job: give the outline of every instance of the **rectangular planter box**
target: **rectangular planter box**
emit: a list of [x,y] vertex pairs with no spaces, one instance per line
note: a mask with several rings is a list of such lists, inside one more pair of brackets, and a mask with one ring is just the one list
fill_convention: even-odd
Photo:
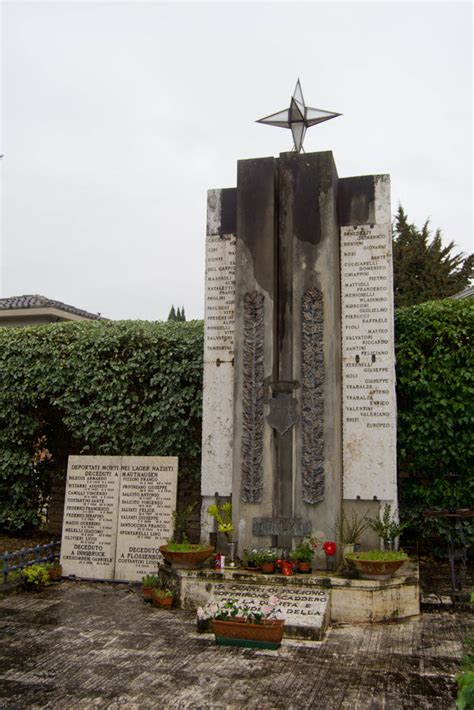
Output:
[[254,624],[232,621],[226,621],[212,620],[212,627],[216,640],[219,645],[225,645],[255,648],[277,649],[280,647],[284,628],[284,620],[276,620],[261,624]]

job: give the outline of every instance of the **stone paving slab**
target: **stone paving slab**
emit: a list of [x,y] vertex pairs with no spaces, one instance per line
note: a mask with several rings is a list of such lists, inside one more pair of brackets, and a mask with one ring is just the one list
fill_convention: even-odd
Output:
[[463,638],[474,631],[474,617],[468,614],[434,613],[390,624],[332,626],[323,642],[284,641],[279,651],[217,647],[212,636],[196,634],[194,614],[180,610],[158,610],[144,604],[136,588],[110,584],[65,582],[38,593],[22,593],[0,600],[0,709],[5,710],[52,708],[63,710],[98,708],[137,710],[157,709],[211,710],[303,710],[307,709],[444,710],[454,707],[455,675],[459,669]]

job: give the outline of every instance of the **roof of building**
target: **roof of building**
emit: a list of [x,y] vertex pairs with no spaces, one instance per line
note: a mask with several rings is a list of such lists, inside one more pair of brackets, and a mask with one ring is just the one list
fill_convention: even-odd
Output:
[[37,294],[25,295],[4,298],[0,298],[0,310],[32,309],[39,308],[54,308],[89,319],[101,319],[101,315],[92,313],[86,311],[64,303],[60,301],[53,300]]
[[473,297],[474,295],[474,285],[467,286],[464,290],[453,295],[449,298],[462,298]]

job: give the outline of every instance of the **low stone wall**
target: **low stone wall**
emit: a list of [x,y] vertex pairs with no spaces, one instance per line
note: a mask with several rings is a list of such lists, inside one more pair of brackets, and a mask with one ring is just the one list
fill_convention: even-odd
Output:
[[378,581],[353,579],[340,576],[323,576],[316,574],[287,576],[279,575],[266,575],[240,570],[215,571],[211,569],[191,570],[173,570],[167,566],[160,566],[159,573],[161,584],[173,590],[178,604],[181,608],[192,610],[206,603],[216,587],[224,582],[230,584],[255,585],[273,587],[280,586],[285,588],[300,587],[329,590],[330,594],[330,618],[332,622],[361,623],[386,621],[414,616],[420,614],[420,594],[418,564],[410,561],[404,564],[390,580]]

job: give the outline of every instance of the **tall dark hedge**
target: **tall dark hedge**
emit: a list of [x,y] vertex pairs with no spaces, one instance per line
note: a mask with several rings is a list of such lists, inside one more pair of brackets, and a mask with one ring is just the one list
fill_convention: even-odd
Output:
[[54,476],[65,476],[68,454],[123,455],[176,455],[180,457],[180,476],[199,476],[200,456],[203,322],[98,322],[84,321],[23,328],[0,328],[0,528],[20,529],[38,525],[42,503],[46,500]]
[[435,302],[399,309],[396,313],[396,353],[398,420],[398,463],[402,512],[413,513],[431,508],[474,507],[474,299],[461,299]]

